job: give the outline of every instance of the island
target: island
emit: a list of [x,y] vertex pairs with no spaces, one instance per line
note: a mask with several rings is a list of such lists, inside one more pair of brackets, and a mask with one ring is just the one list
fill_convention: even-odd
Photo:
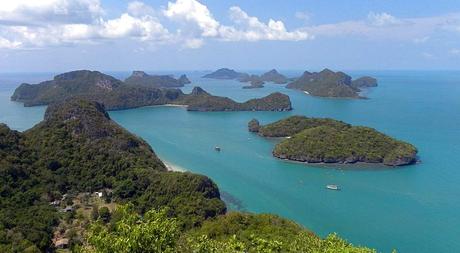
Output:
[[373,87],[377,86],[377,79],[370,77],[365,77],[359,78],[353,81],[350,76],[342,72],[335,72],[329,69],[325,69],[320,72],[315,72],[311,73],[306,70],[303,75],[296,80],[290,83],[286,86],[287,88],[301,90],[308,94],[313,96],[343,98],[364,98],[359,94],[360,88],[369,87]]
[[339,251],[371,253],[371,249],[353,246],[334,234],[323,239],[293,222],[274,215],[233,212],[227,213],[226,204],[221,200],[218,186],[208,177],[196,174],[167,171],[166,167],[147,143],[112,121],[103,104],[79,98],[72,98],[50,104],[46,111],[44,120],[25,132],[12,131],[6,124],[0,124],[0,252],[53,252],[58,249],[106,252],[209,252],[202,250],[211,248],[223,252],[232,252],[236,246],[243,252],[269,252],[275,244],[278,252],[335,252]]
[[284,111],[292,109],[290,100],[288,96],[280,93],[273,93],[263,98],[257,99],[252,99],[243,103],[239,103],[229,98],[214,96],[197,87],[194,88],[191,94],[184,94],[180,89],[151,87],[151,85],[139,84],[127,84],[113,77],[97,71],[82,70],[65,73],[55,76],[53,80],[42,82],[38,84],[21,84],[15,91],[11,98],[14,101],[22,102],[26,106],[47,105],[51,103],[63,101],[73,97],[77,97],[97,101],[105,105],[105,108],[109,110],[120,110],[145,106],[173,104],[186,106],[188,110],[193,111]]
[[186,94],[180,97],[171,103],[182,105],[187,105],[187,110],[192,111],[288,111],[293,109],[289,98],[287,95],[277,92],[271,94],[265,97],[252,99],[242,103],[239,103],[227,97],[220,97],[211,95],[199,87],[195,87],[190,94]]
[[261,75],[260,77],[263,81],[268,82],[272,82],[276,84],[285,84],[287,83],[289,79],[285,76],[279,73],[276,69],[273,69]]
[[251,84],[249,85],[241,87],[244,89],[263,88],[265,83],[259,76],[255,75],[247,75],[245,76],[240,78],[239,81],[242,82],[248,82]]
[[265,82],[272,82],[276,84],[283,84],[287,83],[289,79],[283,75],[279,73],[278,72],[277,70],[273,69],[265,73],[260,76],[256,75],[252,75],[246,74],[242,75],[238,80],[241,82],[248,82],[251,84],[247,86],[243,86],[243,89],[262,88],[264,87]]
[[246,83],[250,83],[250,85],[243,86],[242,88],[245,89],[263,88],[266,81],[267,82],[272,82],[276,84],[286,84],[289,80],[288,78],[281,74],[275,69],[273,69],[259,76],[252,74],[252,75],[245,73],[236,71],[232,69],[225,68],[221,68],[209,74],[204,75],[203,78],[221,79],[230,80],[237,80]]
[[352,81],[351,86],[355,87],[356,88],[362,88],[373,87],[377,87],[378,85],[377,79],[372,77],[366,76],[364,76]]
[[258,120],[256,119],[252,119],[252,120],[248,122],[248,129],[251,133],[252,132],[256,133],[260,131],[260,124]]
[[149,75],[142,71],[133,71],[132,75],[125,79],[125,84],[151,87],[160,88],[170,88],[185,87],[183,86],[192,82],[188,79],[186,75],[181,75],[179,79],[175,79],[175,78],[169,75]]
[[225,79],[229,80],[242,78],[243,77],[247,75],[246,73],[241,73],[236,71],[232,69],[225,68],[221,68],[209,74],[202,76],[202,78],[221,79]]
[[256,132],[261,136],[266,137],[287,137],[276,145],[273,151],[273,155],[278,158],[307,163],[328,163],[351,164],[360,162],[364,163],[381,164],[389,166],[398,166],[414,164],[417,160],[417,149],[411,144],[392,138],[369,127],[355,126],[337,120],[324,118],[310,118],[302,116],[292,116],[273,123],[261,126],[257,120],[252,120],[248,125],[249,131]]

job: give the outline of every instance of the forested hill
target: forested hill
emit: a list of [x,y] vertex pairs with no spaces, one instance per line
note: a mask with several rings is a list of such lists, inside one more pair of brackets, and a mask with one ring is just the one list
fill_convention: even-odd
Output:
[[262,126],[260,126],[257,120],[253,120],[248,123],[249,132],[258,132],[259,135],[267,137],[289,137],[276,145],[273,151],[275,157],[296,161],[312,163],[355,163],[359,162],[374,163],[380,163],[385,165],[394,166],[408,165],[416,162],[417,149],[409,143],[398,140],[379,132],[372,128],[360,126],[353,126],[337,120],[324,118],[310,118],[303,116],[293,116]]
[[377,86],[377,79],[370,77],[362,77],[354,80],[348,75],[340,71],[336,72],[329,69],[325,69],[319,72],[311,72],[305,71],[301,77],[285,86],[291,89],[296,89],[304,91],[313,96],[345,98],[360,98],[360,88],[373,87]]
[[24,133],[11,130],[5,125],[0,125],[0,252],[22,252],[26,249],[39,249],[43,251],[52,249],[51,244],[52,233],[59,220],[58,209],[49,205],[52,201],[61,200],[65,195],[74,196],[81,192],[92,192],[106,189],[113,192],[113,199],[118,202],[133,201],[137,210],[142,212],[153,208],[168,207],[171,216],[178,217],[183,227],[187,228],[199,225],[203,220],[225,212],[225,204],[221,201],[218,187],[208,177],[187,173],[167,172],[165,167],[146,142],[128,132],[111,120],[101,104],[78,99],[74,99],[63,103],[52,105],[46,111],[45,120]]

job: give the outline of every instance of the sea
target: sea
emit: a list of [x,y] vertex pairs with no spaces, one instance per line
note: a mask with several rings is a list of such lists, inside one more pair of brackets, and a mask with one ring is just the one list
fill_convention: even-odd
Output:
[[[458,252],[460,246],[460,71],[348,71],[354,77],[368,75],[376,77],[380,83],[378,87],[364,90],[363,95],[369,99],[337,99],[313,97],[299,91],[286,89],[283,85],[267,84],[262,89],[242,89],[243,83],[231,80],[217,80],[200,78],[205,72],[167,72],[176,75],[186,73],[193,82],[182,89],[188,93],[196,85],[215,95],[226,96],[238,101],[261,97],[277,91],[287,94],[291,98],[293,110],[289,112],[189,112],[180,107],[157,106],[110,112],[111,118],[125,128],[146,140],[153,148],[159,157],[173,167],[208,176],[216,182],[230,210],[276,214],[293,220],[322,237],[335,232],[355,245],[368,246],[382,252],[390,252],[394,249],[401,253]],[[247,122],[256,117],[263,125],[293,115],[333,118],[353,124],[372,127],[391,136],[414,144],[418,149],[420,162],[414,165],[394,168],[374,165],[340,165],[330,166],[296,163],[275,159],[270,152],[280,139],[265,139],[247,131]],[[0,73],[0,122],[8,124],[11,128],[22,131],[26,130],[43,119],[45,106],[26,108],[20,103],[10,101],[10,97],[19,84],[25,82],[34,83],[52,78],[55,73]],[[130,72],[105,72],[122,79],[128,76]],[[331,191],[324,187],[329,184],[340,185],[341,191]],[[281,71],[291,77],[299,76],[303,71]],[[215,151],[216,146],[221,148],[220,152]],[[146,71],[161,74],[165,72]],[[261,71],[247,71],[256,74]]]

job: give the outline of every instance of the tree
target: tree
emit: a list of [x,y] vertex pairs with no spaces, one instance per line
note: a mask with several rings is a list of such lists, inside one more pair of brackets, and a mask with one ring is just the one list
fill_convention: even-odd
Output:
[[100,221],[95,222],[91,225],[87,234],[87,246],[83,251],[98,253],[122,253],[126,252],[139,253],[147,252],[151,253],[162,252],[166,253],[171,252],[175,252],[175,245],[179,235],[179,227],[175,218],[167,218],[167,210],[150,210],[143,216],[136,213],[132,204],[128,204],[120,207],[115,211],[120,218],[113,226],[109,227]]
[[106,223],[110,221],[111,215],[110,210],[106,207],[101,207],[99,210],[99,217],[102,221]]
[[92,208],[91,216],[93,220],[97,220],[99,217],[99,209],[97,205],[93,205]]

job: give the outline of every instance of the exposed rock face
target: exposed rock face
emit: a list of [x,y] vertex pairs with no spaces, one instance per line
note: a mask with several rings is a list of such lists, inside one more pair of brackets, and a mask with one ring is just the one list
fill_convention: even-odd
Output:
[[260,126],[260,124],[258,120],[256,119],[252,119],[252,120],[248,122],[248,130],[251,132],[259,132]]
[[219,69],[214,72],[203,76],[203,78],[222,79],[238,79],[246,75],[245,74],[245,73],[236,72],[235,70],[226,68],[222,68],[220,69]]
[[144,86],[154,88],[173,88],[182,87],[186,84],[190,83],[186,75],[182,75],[179,79],[175,79],[175,78],[169,75],[149,75],[142,71],[133,71],[132,75],[125,80],[125,84],[131,85]]
[[364,83],[372,82],[369,77],[357,79],[353,85],[351,77],[346,74],[342,72],[334,72],[328,69],[325,69],[320,72],[315,72],[311,73],[307,71],[298,79],[290,83],[286,86],[287,88],[296,89],[302,90],[307,92],[313,96],[330,97],[353,98],[360,98],[359,93],[359,87],[364,87]]
[[360,126],[352,126],[343,122],[330,119],[309,118],[301,116],[293,116],[264,126],[260,126],[258,132],[260,136],[275,137],[291,137],[282,141],[276,145],[273,151],[273,155],[277,158],[310,163],[354,163],[358,162],[373,163],[377,163],[390,166],[397,166],[408,165],[416,162],[417,149],[408,143],[394,139],[379,132],[374,129]]

